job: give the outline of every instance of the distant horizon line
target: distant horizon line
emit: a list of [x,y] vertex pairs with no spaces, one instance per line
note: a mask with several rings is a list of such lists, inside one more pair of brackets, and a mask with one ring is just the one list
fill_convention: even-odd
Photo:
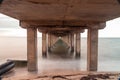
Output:
[[[27,38],[27,36],[0,36],[0,38],[6,38],[4,37],[9,38]],[[98,37],[101,38],[120,38],[120,37]],[[88,38],[86,37],[80,37],[83,38]],[[43,38],[39,36],[38,38]]]

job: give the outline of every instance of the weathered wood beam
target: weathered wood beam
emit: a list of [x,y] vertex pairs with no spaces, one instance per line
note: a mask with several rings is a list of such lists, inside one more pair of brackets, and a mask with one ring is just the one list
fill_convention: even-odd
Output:
[[109,3],[110,4],[116,4],[116,1],[112,0],[108,1],[107,0],[99,1],[91,0],[93,1],[82,0],[78,1],[80,0],[73,1],[75,2],[72,1],[72,3],[68,1],[63,1],[53,0],[55,1],[51,0],[45,0],[47,1],[41,0],[25,0],[23,1],[35,4],[41,4],[45,5],[54,4],[66,4],[66,5],[71,3],[72,4],[88,4],[86,3],[93,4],[98,3],[100,4],[98,5],[103,5],[101,4],[99,3],[104,3],[102,4],[104,5]]
[[[41,0],[38,2],[35,1],[37,0],[32,1],[26,0],[4,0],[4,1],[0,6],[1,6],[0,11],[2,13],[17,19],[20,20],[59,20],[63,21],[62,24],[63,25],[64,25],[64,21],[75,20],[79,21],[80,23],[80,20],[88,21],[107,21],[107,20],[116,18],[120,16],[120,7],[118,1],[119,0],[104,0],[100,1],[96,0],[87,1],[81,0],[64,1],[58,0],[60,1],[54,0]],[[66,8],[68,9],[66,12]],[[31,11],[34,10],[36,11]],[[27,14],[28,13],[30,14]]]
[[[85,29],[90,28],[96,28],[101,29],[105,27],[106,25],[106,23],[104,22],[92,21],[88,21],[74,20],[73,21],[71,20],[66,21],[54,20],[21,20],[20,22],[20,26],[24,28],[31,27],[31,26],[36,27],[42,28],[41,27],[41,25],[43,29],[46,25],[46,27],[51,27],[49,28],[53,27],[54,27],[54,28],[58,26],[58,27],[61,26],[69,28],[75,27],[78,28],[80,27]],[[98,24],[102,26],[96,26],[94,25],[99,25]]]
[[44,33],[44,32],[53,34],[59,37],[60,36],[62,36],[70,34],[76,32],[80,32],[78,33],[84,32],[84,29],[80,27],[53,27],[47,26],[49,27],[39,27],[38,30],[40,32]]
[[106,27],[106,23],[100,23],[96,24],[88,24],[86,29],[92,28],[93,29],[104,29]]
[[37,63],[37,29],[35,28],[27,28],[27,53],[28,67],[28,71],[37,71],[38,68],[36,67],[38,66]]
[[87,70],[90,71],[97,71],[98,63],[98,29],[88,29],[88,33],[87,44]]

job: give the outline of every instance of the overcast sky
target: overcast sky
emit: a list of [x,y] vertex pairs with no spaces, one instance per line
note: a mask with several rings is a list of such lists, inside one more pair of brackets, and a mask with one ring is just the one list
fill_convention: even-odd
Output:
[[[2,14],[0,14],[0,36],[4,36],[15,37],[25,37],[26,35],[26,30],[20,27],[19,25],[19,21],[15,19],[9,17]],[[118,18],[107,22],[106,24],[106,28],[102,30],[99,31],[99,37],[120,37],[120,18]],[[86,37],[87,33],[87,31],[86,31],[81,35],[84,37]],[[39,36],[41,36],[41,33],[38,33]]]

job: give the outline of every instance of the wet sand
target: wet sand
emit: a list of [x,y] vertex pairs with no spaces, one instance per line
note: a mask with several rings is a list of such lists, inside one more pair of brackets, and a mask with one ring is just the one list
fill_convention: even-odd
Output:
[[42,71],[34,72],[28,72],[26,68],[14,68],[16,69],[12,70],[10,74],[6,74],[5,77],[4,75],[2,80],[118,80],[120,74],[116,72],[112,73],[114,72],[89,72],[74,70],[53,70],[41,72]]
[[[105,71],[89,72],[80,69],[80,65],[79,64],[74,62],[74,65],[72,61],[71,63],[70,60],[60,60],[60,59],[56,61],[52,61],[54,60],[53,58],[51,62],[51,59],[42,59],[41,61],[43,62],[39,63],[38,67],[38,71],[36,72],[28,72],[27,70],[26,61],[21,60],[24,62],[22,63],[22,62],[17,60],[16,63],[17,63],[16,67],[4,75],[2,76],[2,80],[118,80],[118,79],[120,76],[120,72],[115,72]],[[21,63],[22,64],[24,63],[24,67],[23,64],[21,67]]]

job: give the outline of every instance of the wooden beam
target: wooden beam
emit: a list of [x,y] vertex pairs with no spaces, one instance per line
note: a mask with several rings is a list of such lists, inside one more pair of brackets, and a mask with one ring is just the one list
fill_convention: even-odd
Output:
[[88,33],[87,44],[87,70],[90,71],[97,71],[98,63],[98,29],[88,29]]
[[27,28],[27,53],[28,67],[28,71],[37,71],[38,67],[37,69],[37,29],[35,28]]
[[[31,26],[36,27],[43,28],[44,30],[45,27],[50,28],[48,27],[52,28],[53,26],[53,30],[55,27],[58,31],[58,29],[63,29],[62,26],[63,26],[65,30],[66,28],[71,30],[72,27],[72,29],[79,28],[87,29],[88,27],[91,28],[93,27],[94,29],[94,27],[99,29],[100,28],[101,29],[105,27],[106,26],[106,22],[91,21],[87,21],[75,20],[69,20],[65,21],[57,20],[21,20],[20,22],[20,26],[24,28],[31,27]],[[99,25],[97,24],[101,25],[102,23],[102,26],[91,26],[94,25]],[[79,30],[81,29],[76,29]],[[62,28],[59,28],[60,27]]]

